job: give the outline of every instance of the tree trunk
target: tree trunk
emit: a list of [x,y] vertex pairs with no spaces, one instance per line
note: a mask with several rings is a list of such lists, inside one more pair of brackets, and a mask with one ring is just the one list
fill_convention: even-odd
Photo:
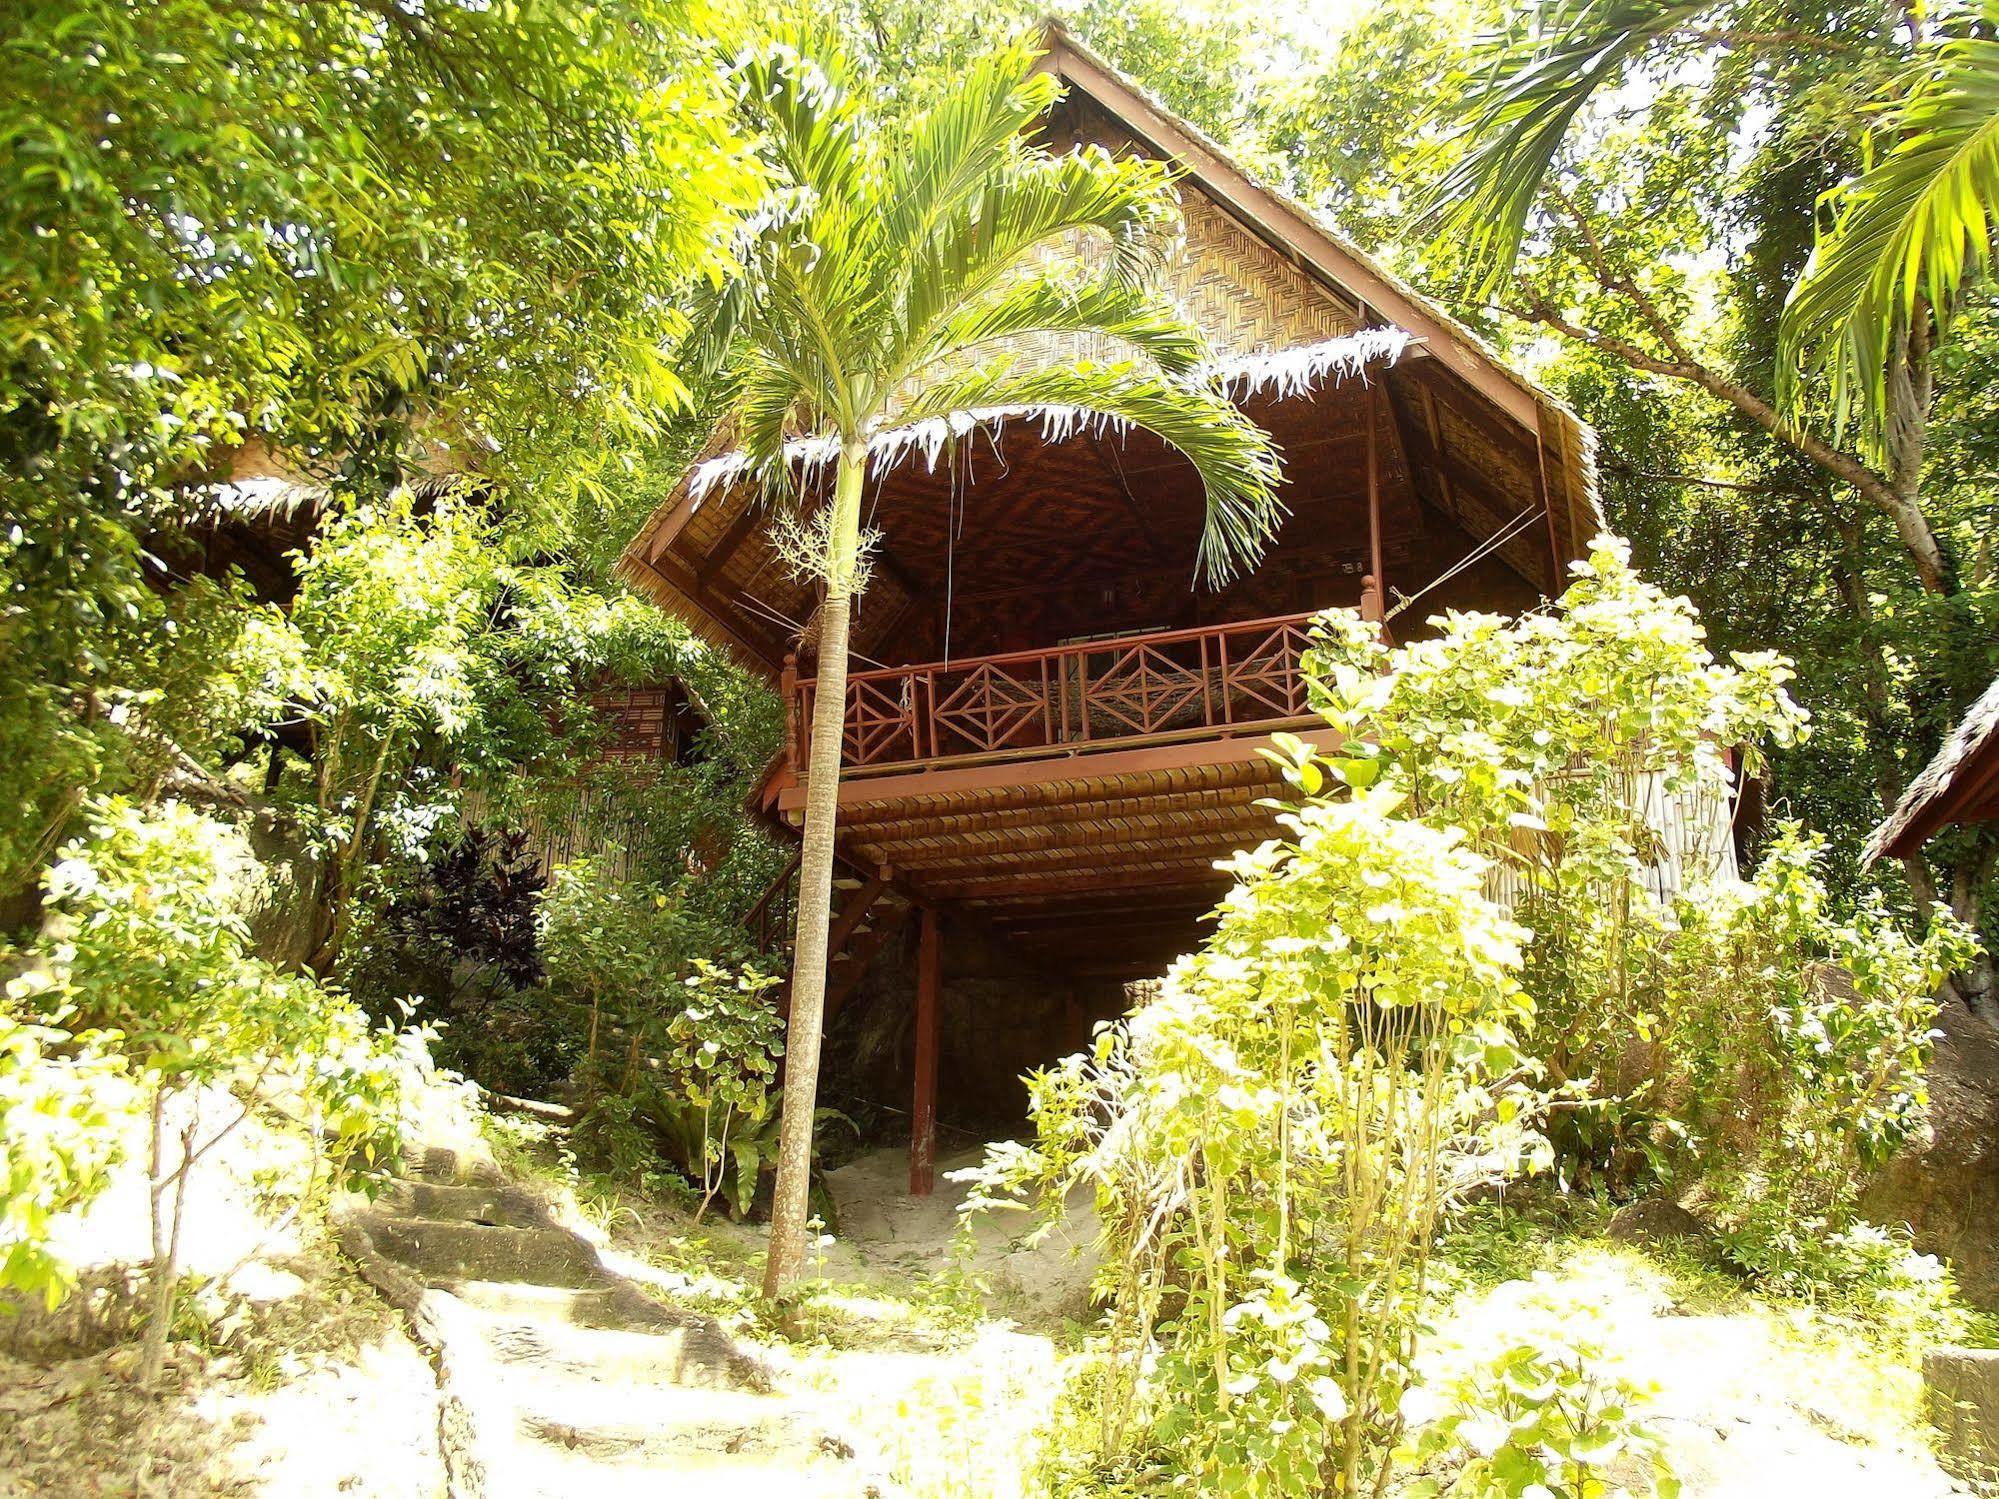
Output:
[[865,443],[849,442],[843,448],[833,501],[835,507],[826,560],[826,593],[819,620],[815,699],[806,772],[807,785],[785,1057],[785,1081],[775,1194],[763,1291],[766,1300],[777,1297],[802,1268],[825,993],[839,780],[842,766],[849,626],[858,547],[860,499],[866,460]]
[[172,1095],[163,1082],[155,1088],[151,1112],[149,1199],[152,1254],[148,1286],[148,1315],[143,1335],[138,1384],[149,1393],[158,1388],[177,1299],[178,1257],[188,1178],[194,1159],[194,1137],[198,1129],[199,1116],[190,1103],[190,1116],[180,1131],[178,1164],[171,1176],[166,1172],[167,1118]]

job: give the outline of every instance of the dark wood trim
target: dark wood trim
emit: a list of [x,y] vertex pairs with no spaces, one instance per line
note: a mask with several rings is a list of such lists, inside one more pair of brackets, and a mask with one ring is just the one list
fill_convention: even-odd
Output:
[[[1005,898],[1014,895],[1053,895],[1101,890],[1101,877],[1052,871],[1042,875],[995,877],[988,879],[937,882],[936,889],[950,898],[975,901]],[[1219,889],[1227,884],[1227,878],[1198,863],[1184,868],[1133,872],[1119,877],[1119,889]]]
[[692,566],[692,575],[704,584],[723,569],[748,536],[757,529],[762,519],[755,496],[746,498],[739,513],[713,547]]
[[[926,770],[904,775],[885,775],[842,783],[839,807],[877,802],[906,802],[915,798],[1010,787],[1030,787],[1080,780],[1143,774],[1168,770],[1265,761],[1271,733],[1284,725],[1249,726],[1234,738],[1207,737],[1189,742],[1130,747],[1035,760]],[[1321,720],[1301,721],[1291,731],[1321,749],[1335,749],[1341,737]],[[802,781],[778,795],[779,811],[803,813],[804,787]],[[1132,741],[1114,741],[1128,747]]]

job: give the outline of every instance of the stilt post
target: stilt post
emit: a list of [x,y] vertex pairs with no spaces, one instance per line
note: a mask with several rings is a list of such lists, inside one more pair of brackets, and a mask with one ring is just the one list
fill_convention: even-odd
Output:
[[933,1191],[936,1132],[936,1095],[942,967],[940,918],[936,908],[925,905],[920,913],[915,1036],[913,1119],[910,1158],[910,1194],[915,1197],[928,1197]]

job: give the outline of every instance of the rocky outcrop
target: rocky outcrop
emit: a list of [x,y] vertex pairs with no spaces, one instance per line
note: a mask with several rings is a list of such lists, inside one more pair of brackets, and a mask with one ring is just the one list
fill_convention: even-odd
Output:
[[1999,1478],[1999,1350],[1945,1347],[1932,1350],[1924,1358],[1923,1372],[1929,1417],[1936,1430],[1939,1462],[1955,1476],[1979,1486]]
[[1663,1197],[1645,1199],[1624,1205],[1613,1214],[1606,1227],[1606,1236],[1615,1241],[1646,1247],[1677,1245],[1703,1255],[1714,1255],[1719,1251],[1714,1234],[1700,1218],[1674,1201]]
[[1913,1231],[1917,1247],[1949,1261],[1964,1298],[1985,1308],[1999,1308],[1999,1035],[1955,1004],[1947,1004],[1939,1020],[1940,1034],[1930,1075],[1927,1137],[1912,1142],[1888,1164],[1863,1195],[1862,1210],[1870,1220],[1886,1225],[1905,1224]]

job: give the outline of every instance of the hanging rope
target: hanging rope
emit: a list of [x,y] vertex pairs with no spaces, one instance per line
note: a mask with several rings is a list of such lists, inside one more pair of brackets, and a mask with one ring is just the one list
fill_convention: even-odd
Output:
[[964,449],[964,474],[960,472],[958,441],[953,439],[947,460],[950,481],[947,503],[947,557],[946,602],[942,634],[943,664],[948,667],[951,661],[951,641],[954,616],[955,577],[955,547],[962,521],[964,489],[969,482],[970,455],[969,444]]
[[1391,620],[1426,595],[1517,537],[1543,512],[1545,507],[1537,502],[1506,523],[1485,542],[1414,594],[1402,596],[1395,605],[1386,611],[1384,622]]

